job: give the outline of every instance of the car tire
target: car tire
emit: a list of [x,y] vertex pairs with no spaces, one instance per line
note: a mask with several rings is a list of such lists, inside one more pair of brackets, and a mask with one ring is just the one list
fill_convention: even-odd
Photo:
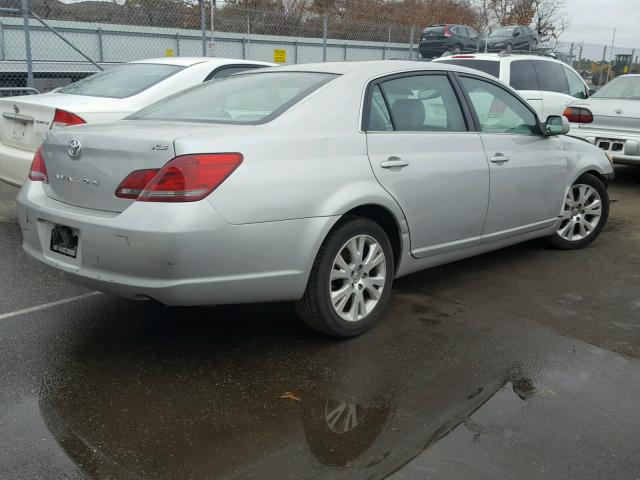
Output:
[[[574,183],[569,190],[563,206],[563,211],[556,232],[547,239],[554,248],[565,250],[570,250],[584,248],[596,239],[606,224],[608,218],[610,202],[606,186],[600,179],[591,174],[582,174]],[[599,202],[597,208],[596,202]]]
[[464,46],[461,44],[456,44],[454,48],[454,52],[458,53],[464,50]]
[[345,216],[334,228],[323,242],[315,258],[304,295],[296,304],[296,310],[303,321],[312,329],[334,337],[347,338],[361,334],[372,326],[384,309],[390,295],[395,270],[393,252],[389,238],[380,225],[367,218],[355,216]]

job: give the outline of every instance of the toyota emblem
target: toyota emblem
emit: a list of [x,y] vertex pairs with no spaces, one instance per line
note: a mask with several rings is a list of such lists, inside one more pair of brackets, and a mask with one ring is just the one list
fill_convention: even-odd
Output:
[[75,158],[79,156],[82,148],[82,146],[79,140],[75,139],[71,139],[68,144],[68,153],[70,157]]

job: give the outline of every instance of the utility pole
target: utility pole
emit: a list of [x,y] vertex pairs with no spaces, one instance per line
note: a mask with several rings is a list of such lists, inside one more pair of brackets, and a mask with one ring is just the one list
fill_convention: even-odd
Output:
[[214,17],[216,6],[216,0],[211,0],[210,23],[211,31],[210,50],[211,56],[215,56],[215,28]]
[[613,31],[611,47],[610,56],[610,60],[609,65],[607,71],[607,75],[606,82],[608,83],[609,80],[611,75],[611,69],[614,56],[613,53],[615,42],[616,30],[614,27]]
[[21,8],[22,12],[24,29],[25,39],[25,48],[27,68],[27,77],[26,86],[32,88],[34,85],[33,68],[32,55],[30,34],[29,25],[29,16],[30,14],[28,0],[21,0]]

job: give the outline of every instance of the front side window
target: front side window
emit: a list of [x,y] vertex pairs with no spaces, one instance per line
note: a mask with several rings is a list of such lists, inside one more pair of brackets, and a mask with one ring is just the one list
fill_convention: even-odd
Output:
[[510,86],[517,90],[538,90],[538,84],[535,70],[531,61],[529,60],[520,60],[516,61],[513,61],[510,66]]
[[119,65],[71,84],[59,90],[58,93],[111,98],[126,98],[140,93],[185,68],[182,66],[158,64],[140,63]]
[[450,131],[455,132],[466,131],[465,121],[458,101],[453,89],[446,75],[417,75],[398,78],[380,83],[380,87],[390,108],[390,113],[395,131],[438,132]]
[[584,99],[588,98],[588,93],[586,88],[580,77],[574,72],[569,69],[570,68],[563,67],[564,72],[567,79],[569,90],[569,94],[575,98]]
[[526,134],[539,134],[539,129],[536,117],[524,104],[508,91],[494,84],[478,79],[466,77],[461,77],[461,82],[470,99],[479,121],[482,132],[491,133]]
[[288,72],[274,72],[239,74],[207,82],[162,100],[134,114],[130,119],[181,121],[240,124],[252,124],[269,121],[312,92],[336,77],[336,75],[326,73]]
[[569,88],[567,79],[564,73],[564,68],[561,63],[539,60],[532,60],[538,79],[539,89],[543,91],[557,92],[558,93],[569,94]]

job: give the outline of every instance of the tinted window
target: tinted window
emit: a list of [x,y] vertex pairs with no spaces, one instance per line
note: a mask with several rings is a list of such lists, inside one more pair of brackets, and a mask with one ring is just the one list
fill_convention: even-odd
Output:
[[239,66],[218,68],[208,75],[205,81],[209,80],[214,79],[224,78],[237,73],[251,69],[258,68],[253,66],[248,65],[246,66]]
[[443,63],[465,67],[475,69],[491,75],[499,79],[500,69],[500,61],[486,60],[464,59],[451,59],[449,60],[440,61],[437,63]]
[[113,67],[107,70],[88,77],[58,90],[59,93],[114,98],[123,98],[135,95],[145,90],[183,69],[184,67],[175,65],[147,64],[126,64]]
[[482,132],[493,133],[537,134],[539,131],[536,117],[522,102],[509,92],[504,89],[486,81],[461,76],[461,81],[468,94],[481,126]]
[[566,67],[562,67],[567,78],[569,89],[569,94],[574,97],[582,99],[586,99],[588,96],[586,89],[582,80],[578,75]]
[[381,87],[390,106],[394,126],[396,131],[467,131],[459,103],[451,85],[447,77],[443,75],[418,75],[390,80],[382,83]]
[[517,90],[538,90],[538,84],[535,70],[531,61],[527,60],[513,61],[510,66],[510,85]]
[[379,86],[376,85],[373,89],[369,114],[369,124],[367,128],[368,131],[392,131],[393,129],[390,114]]
[[539,90],[546,91],[569,94],[569,88],[567,79],[564,73],[562,64],[554,62],[548,61],[534,60],[533,63],[537,74]]
[[515,30],[514,28],[498,28],[490,33],[489,37],[512,37]]
[[444,32],[444,26],[431,26],[433,27],[429,27],[424,30],[423,33],[440,33]]
[[629,99],[633,99],[637,100],[640,99],[640,77],[630,76],[623,77],[619,77],[614,79],[605,85],[597,92],[592,96],[595,98],[608,98]]
[[129,118],[222,123],[255,123],[265,120],[282,112],[292,105],[337,76],[323,73],[293,72],[268,72],[270,73],[241,74],[210,81],[172,96],[140,111]]
[[457,27],[457,33],[460,35],[465,36],[469,36],[469,33],[466,27],[459,26],[461,27]]

